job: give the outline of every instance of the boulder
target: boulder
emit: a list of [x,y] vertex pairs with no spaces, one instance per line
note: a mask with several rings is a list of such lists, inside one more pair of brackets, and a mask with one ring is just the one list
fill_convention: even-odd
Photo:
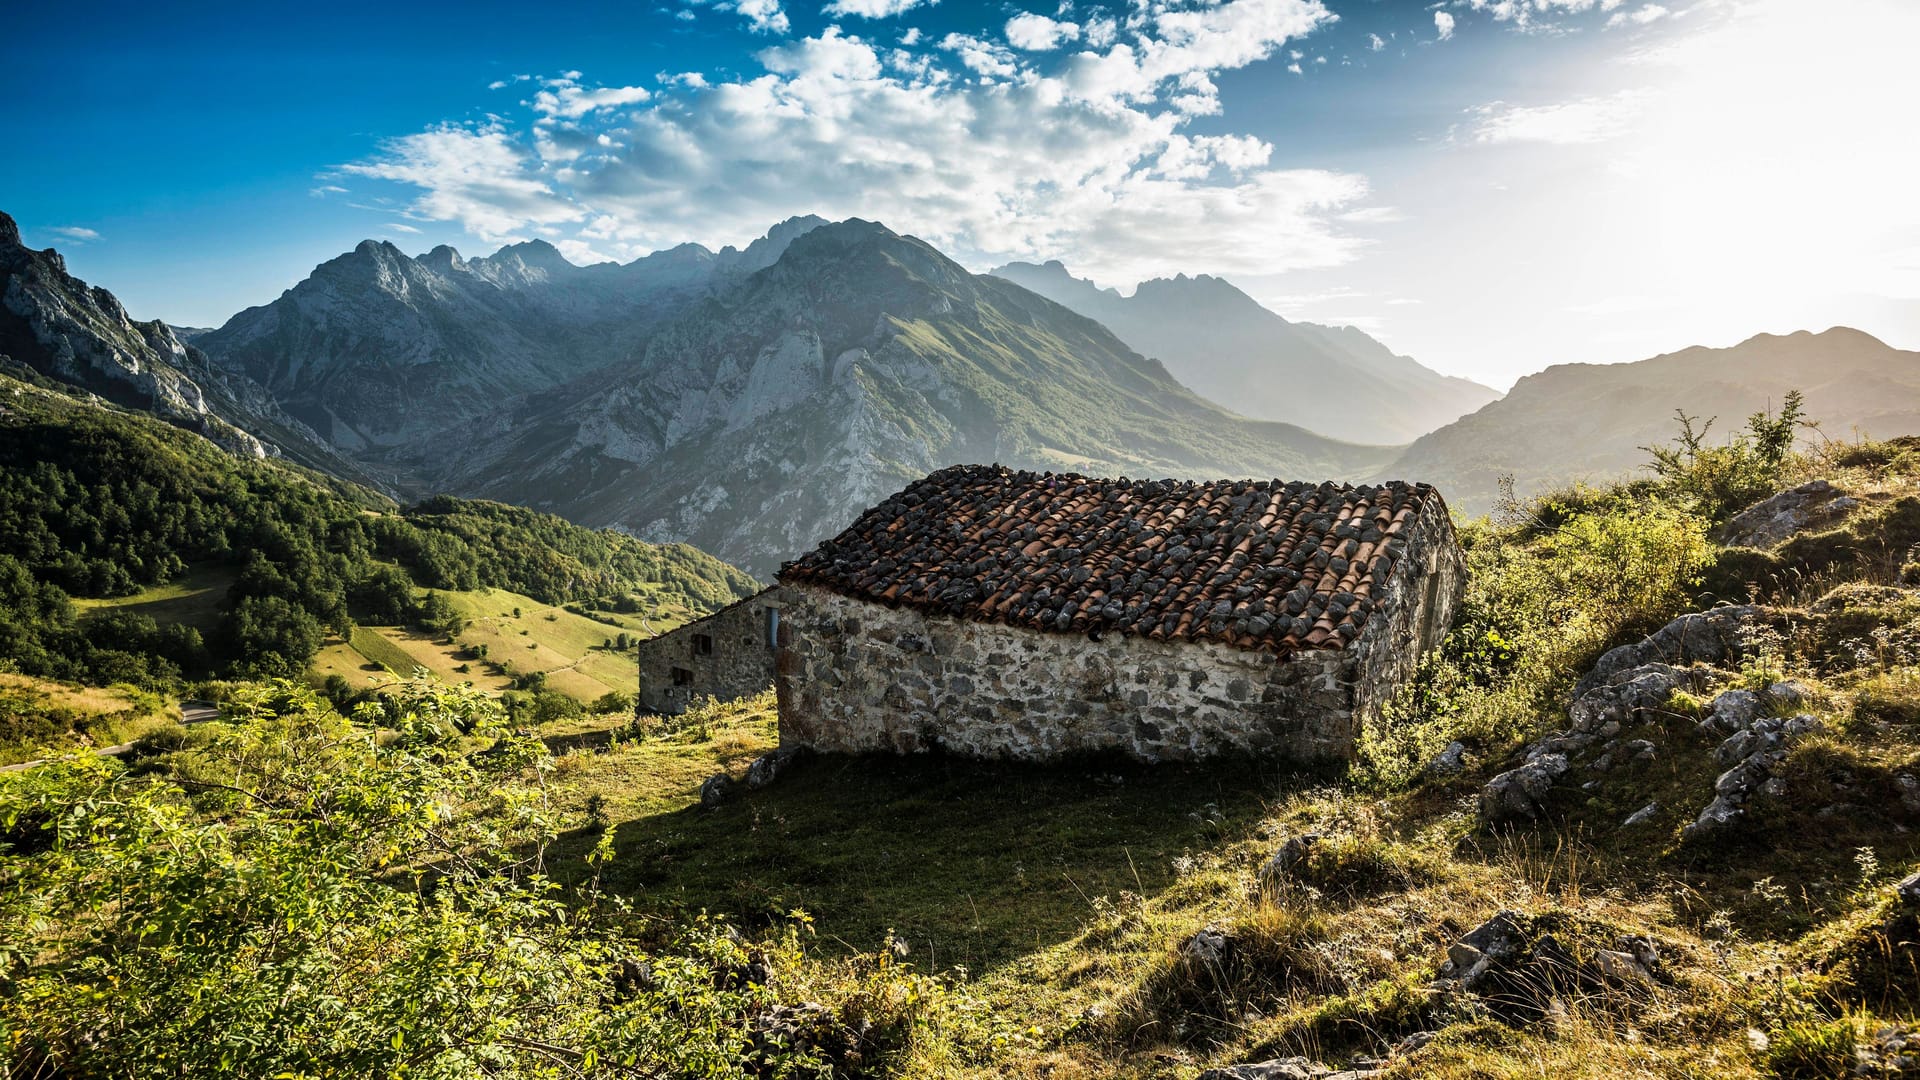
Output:
[[757,758],[750,764],[745,779],[745,786],[750,790],[758,790],[771,784],[797,756],[798,752],[795,748],[783,747]]
[[1570,766],[1567,757],[1561,753],[1542,753],[1516,768],[1500,773],[1488,781],[1480,795],[1480,806],[1483,817],[1490,822],[1535,820],[1540,817],[1557,780],[1569,771]]
[[1655,662],[1617,670],[1576,697],[1568,712],[1572,728],[1575,732],[1613,734],[1639,719],[1639,714],[1646,710],[1664,710],[1676,689],[1695,687],[1696,679],[1693,674],[1664,663]]
[[1223,973],[1233,948],[1233,942],[1227,932],[1216,924],[1209,924],[1184,942],[1180,948],[1180,954],[1183,961],[1192,966],[1206,971],[1218,977]]
[[1760,608],[1748,605],[1726,605],[1703,612],[1681,616],[1639,642],[1619,646],[1603,655],[1591,670],[1576,683],[1574,696],[1577,700],[1596,687],[1612,683],[1620,673],[1654,663],[1682,666],[1697,662],[1722,663],[1739,658],[1744,648],[1743,639],[1747,626],[1761,616]]
[[1797,533],[1834,524],[1859,506],[1859,501],[1824,480],[1813,480],[1765,499],[1739,512],[1728,521],[1722,532],[1722,542],[1728,546],[1768,549],[1776,546]]
[[1456,775],[1466,768],[1466,746],[1461,741],[1452,741],[1428,763],[1426,770],[1430,776],[1441,777]]
[[1648,804],[1627,817],[1622,823],[1625,827],[1634,827],[1651,822],[1660,811],[1660,804],[1656,801]]
[[731,793],[734,785],[732,780],[725,772],[712,775],[702,784],[699,794],[700,805],[709,808],[718,806],[726,800]]

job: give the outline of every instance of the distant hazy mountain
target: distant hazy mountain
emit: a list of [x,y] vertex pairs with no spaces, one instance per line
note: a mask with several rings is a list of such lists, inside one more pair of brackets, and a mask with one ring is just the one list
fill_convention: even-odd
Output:
[[360,469],[336,455],[306,426],[284,413],[262,387],[212,366],[199,350],[183,343],[166,323],[132,321],[114,294],[69,275],[62,256],[52,248],[40,252],[23,246],[15,220],[0,212],[0,353],[40,374],[89,391],[115,403],[147,411],[174,424],[201,433],[230,451],[255,458],[278,452],[304,464],[353,478],[365,478]]
[[446,424],[493,413],[504,400],[547,389],[637,354],[655,328],[713,290],[774,262],[790,240],[823,221],[796,217],[743,251],[685,244],[629,263],[575,266],[544,240],[511,245],[485,258],[466,260],[446,245],[413,259],[386,242],[365,241],[351,252],[328,261],[274,302],[240,312],[220,328],[197,335],[194,342],[224,367],[266,386],[284,406],[345,452],[407,444]]
[[1330,436],[1356,442],[1401,444],[1499,398],[1497,391],[1465,379],[1442,375],[1392,351],[1358,329],[1289,321],[1267,309],[1227,281],[1206,275],[1146,281],[1129,297],[1072,276],[1058,260],[1044,264],[1012,263],[992,272],[1104,324],[1135,350],[1160,360],[1176,378],[1206,398],[1224,403],[1244,415],[1293,423]]
[[876,224],[855,220],[815,228],[791,242],[776,261],[656,329],[641,356],[387,456],[435,487],[539,506],[585,524],[621,526],[647,539],[683,539],[764,576],[909,480],[955,462],[983,462],[1130,475],[1309,477],[1356,476],[1384,465],[1392,451],[1341,443],[1287,424],[1244,420],[1197,396],[1097,323],[1003,279],[972,275],[929,245]]
[[1455,509],[1478,514],[1492,509],[1501,476],[1512,476],[1521,495],[1565,480],[1609,478],[1642,467],[1650,457],[1639,447],[1667,442],[1675,433],[1674,409],[1717,419],[1712,438],[1717,441],[1739,429],[1751,413],[1779,406],[1787,390],[1802,390],[1808,415],[1832,436],[1848,436],[1856,429],[1881,437],[1920,431],[1920,353],[1898,350],[1859,330],[1837,327],[1818,334],[1804,331],[1785,336],[1759,335],[1728,349],[1695,347],[1632,363],[1559,365],[1521,379],[1503,399],[1417,440],[1382,474],[1435,483]]

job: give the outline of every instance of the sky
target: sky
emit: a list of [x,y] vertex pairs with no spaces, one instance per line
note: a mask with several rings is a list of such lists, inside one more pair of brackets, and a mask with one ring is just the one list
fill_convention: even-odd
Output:
[[1139,280],[1181,272],[1221,274],[1285,317],[1356,325],[1433,368],[1501,387],[1554,362],[1624,362],[1695,344],[1730,345],[1755,333],[1854,325],[1904,348],[1920,348],[1920,71],[1907,54],[1920,32],[1916,0],[1278,0],[667,0],[601,5],[470,2],[454,5],[91,4],[80,18],[69,5],[23,0],[0,41],[0,202],[32,245],[59,247],[74,273],[115,292],[135,316],[203,327],[276,297],[320,263],[371,236],[419,253],[444,242],[471,256],[540,236],[578,262],[626,260],[686,241],[742,245],[790,215],[860,216],[924,238],[977,271],[1009,261],[1060,259],[1076,274],[1128,292]]

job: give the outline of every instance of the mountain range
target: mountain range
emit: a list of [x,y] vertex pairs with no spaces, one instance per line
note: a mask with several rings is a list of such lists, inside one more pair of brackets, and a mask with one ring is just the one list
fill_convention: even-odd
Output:
[[1002,279],[970,273],[926,243],[869,222],[852,220],[813,229],[792,240],[775,263],[706,298],[655,331],[640,354],[384,459],[433,487],[534,505],[587,524],[620,526],[644,538],[681,538],[763,575],[843,526],[872,502],[934,469],[965,461],[1139,475],[1355,475],[1385,465],[1391,451],[1332,440],[1290,425],[1245,419],[1200,398],[1095,322]]
[[1505,476],[1522,496],[1560,482],[1612,479],[1644,465],[1651,456],[1641,448],[1667,442],[1677,433],[1676,408],[1705,420],[1718,418],[1710,440],[1715,443],[1742,427],[1747,415],[1779,408],[1788,390],[1802,391],[1806,413],[1829,438],[1920,433],[1920,352],[1899,350],[1862,331],[1837,326],[1821,333],[1761,334],[1728,348],[1694,347],[1630,363],[1556,365],[1520,379],[1505,397],[1416,440],[1377,476],[1424,480],[1439,487],[1455,510],[1476,514],[1494,509]]
[[258,384],[334,446],[347,453],[402,445],[448,424],[490,414],[502,400],[556,386],[637,353],[654,330],[701,298],[771,264],[793,237],[825,222],[817,218],[794,218],[744,250],[713,251],[692,243],[623,264],[574,265],[543,239],[514,244],[484,258],[466,260],[446,245],[413,259],[389,243],[369,240],[321,266],[274,302],[242,311],[217,329],[200,332],[192,340],[227,370]]
[[338,452],[309,427],[283,410],[270,392],[248,378],[213,365],[199,348],[184,343],[164,321],[133,321],[113,294],[70,275],[58,251],[25,248],[14,218],[0,212],[0,354],[45,376],[85,389],[115,403],[147,411],[171,423],[199,433],[232,452],[253,458],[281,454],[302,464],[354,480],[369,479],[362,468]]
[[[973,274],[926,243],[872,222],[792,218],[744,249],[679,246],[627,264],[574,265],[539,240],[470,260],[443,246],[416,258],[374,241],[327,262],[272,303],[241,312],[219,328],[187,331],[130,319],[113,295],[70,276],[58,252],[25,249],[12,220],[0,214],[0,353],[31,369],[203,434],[241,456],[278,456],[409,499],[445,492],[517,503],[656,541],[688,541],[764,577],[884,495],[935,469],[964,461],[1142,476],[1429,480],[1467,514],[1491,509],[1508,475],[1522,494],[1548,484],[1628,473],[1674,431],[1673,409],[1722,418],[1720,432],[1798,388],[1829,434],[1920,431],[1920,358],[1852,329],[1755,338],[1729,349],[1693,348],[1632,364],[1556,366],[1521,380],[1507,396],[1426,370],[1353,329],[1284,321],[1223,280],[1203,276],[1144,283],[1129,299],[1074,278],[1058,262]],[[1248,417],[1257,388],[1317,403],[1309,426]],[[1402,446],[1378,445],[1386,432],[1407,431],[1478,402],[1473,411]],[[1200,393],[1206,363],[1245,387],[1220,391],[1232,412]],[[1227,356],[1253,357],[1235,377]]]
[[1466,379],[1439,374],[1393,351],[1355,327],[1292,322],[1266,308],[1231,283],[1205,274],[1142,281],[1130,297],[1073,276],[1061,262],[1051,261],[1041,265],[1015,262],[991,272],[1104,324],[1133,349],[1161,361],[1178,380],[1210,400],[1227,403],[1245,415],[1292,423],[1332,436],[1364,443],[1403,444],[1477,409],[1500,396],[1497,391]]

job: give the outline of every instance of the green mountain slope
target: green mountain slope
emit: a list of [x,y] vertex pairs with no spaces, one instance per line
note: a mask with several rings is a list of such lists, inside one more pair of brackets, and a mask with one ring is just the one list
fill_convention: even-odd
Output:
[[[0,375],[0,658],[24,673],[97,682],[158,683],[203,672],[284,673],[303,670],[328,631],[345,635],[357,619],[382,623],[443,621],[448,613],[421,606],[414,589],[503,588],[551,603],[579,600],[613,608],[643,592],[701,612],[751,593],[752,579],[715,559],[685,546],[654,546],[618,534],[585,530],[554,517],[490,503],[442,499],[404,510],[370,490],[283,463],[230,455],[205,439],[152,419],[79,397],[47,380]],[[105,605],[81,617],[70,598],[118,598],[219,566],[232,577],[205,631],[187,623],[164,625],[140,612]]]
[[642,357],[532,400],[485,423],[435,440],[431,449],[391,459],[439,488],[528,503],[589,524],[616,526],[653,539],[684,539],[763,575],[837,530],[872,502],[931,470],[965,461],[1114,474],[1183,476],[1356,477],[1385,465],[1394,451],[1332,440],[1288,424],[1248,420],[1201,398],[1093,321],[1002,279],[971,274],[922,241],[853,219],[817,228],[794,240],[778,261],[658,331]]

